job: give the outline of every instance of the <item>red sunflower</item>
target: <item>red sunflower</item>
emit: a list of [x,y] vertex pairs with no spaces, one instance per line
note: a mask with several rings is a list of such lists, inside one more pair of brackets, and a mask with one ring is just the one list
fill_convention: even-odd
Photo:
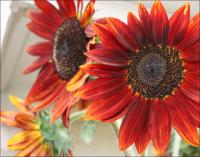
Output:
[[28,47],[27,52],[34,56],[38,56],[37,60],[24,70],[24,74],[30,73],[36,70],[40,69],[40,71],[35,82],[29,92],[26,98],[26,104],[29,105],[36,102],[40,103],[33,107],[33,111],[37,111],[48,107],[50,104],[55,103],[55,107],[52,111],[52,122],[56,120],[61,114],[63,117],[64,125],[68,126],[68,121],[70,109],[80,100],[76,98],[75,99],[74,94],[77,89],[83,85],[88,75],[84,74],[79,68],[80,65],[84,63],[89,63],[92,61],[84,56],[84,52],[91,48],[94,42],[94,39],[91,35],[91,27],[88,27],[91,22],[92,17],[94,13],[94,6],[95,0],[90,0],[83,13],[83,0],[78,0],[77,5],[77,9],[73,0],[57,0],[58,9],[46,0],[35,0],[35,4],[39,9],[39,11],[29,11],[28,15],[32,21],[27,26],[32,32],[47,40]]
[[195,146],[199,146],[199,136],[197,130],[200,126],[200,102],[199,98],[200,90],[200,71],[199,67],[200,59],[200,34],[199,29],[200,15],[199,13],[190,20],[190,5],[187,3],[180,8],[168,19],[167,13],[160,1],[155,1],[149,15],[146,8],[140,2],[139,7],[139,19],[129,11],[128,16],[128,25],[115,18],[107,18],[107,25],[98,24],[94,24],[94,28],[102,43],[102,47],[94,50],[89,51],[85,54],[97,63],[80,66],[81,69],[87,73],[98,78],[82,86],[75,95],[90,100],[94,100],[90,105],[86,114],[86,118],[110,122],[120,118],[125,115],[119,133],[119,142],[121,150],[123,150],[135,143],[138,152],[142,153],[151,140],[156,149],[159,153],[163,153],[167,148],[170,140],[171,128],[172,126],[187,143]]

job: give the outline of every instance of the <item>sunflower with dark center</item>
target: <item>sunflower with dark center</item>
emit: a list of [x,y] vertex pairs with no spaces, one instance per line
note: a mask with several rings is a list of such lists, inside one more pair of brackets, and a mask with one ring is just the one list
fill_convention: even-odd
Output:
[[58,7],[56,7],[46,0],[35,0],[35,4],[39,9],[39,11],[28,11],[28,15],[32,21],[27,26],[32,32],[46,40],[31,46],[27,48],[28,53],[39,58],[23,71],[25,74],[30,73],[39,69],[40,71],[35,82],[29,92],[26,98],[26,104],[29,105],[33,103],[39,103],[31,110],[36,111],[41,110],[49,106],[50,104],[55,103],[55,107],[52,111],[52,116],[51,121],[54,122],[58,117],[62,115],[64,124],[68,127],[69,121],[69,114],[71,109],[76,103],[80,102],[79,99],[74,97],[75,91],[84,84],[88,76],[88,75],[79,70],[79,66],[85,63],[91,63],[91,59],[87,59],[87,57],[83,54],[94,47],[94,35],[90,25],[94,11],[94,6],[95,0],[90,0],[83,13],[83,0],[78,0],[76,7],[74,0],[57,0]]
[[106,122],[112,122],[124,116],[124,117],[119,133],[119,144],[122,151],[134,143],[139,153],[143,152],[151,140],[159,154],[165,153],[170,140],[171,128],[172,126],[186,142],[194,146],[199,146],[199,136],[197,130],[200,126],[200,102],[199,98],[200,84],[200,72],[199,68],[200,56],[200,34],[199,29],[200,15],[199,13],[190,20],[190,5],[187,3],[177,10],[169,19],[165,10],[160,1],[155,1],[149,15],[146,8],[139,2],[139,19],[129,11],[128,16],[128,25],[119,20],[114,18],[107,18],[107,24],[94,24],[94,28],[98,36],[102,43],[102,47],[94,50],[88,51],[85,55],[95,61],[95,64],[88,64],[81,66],[81,69],[87,73],[98,78],[82,86],[75,95],[84,99],[93,100],[88,109],[86,115],[86,119],[100,120]]

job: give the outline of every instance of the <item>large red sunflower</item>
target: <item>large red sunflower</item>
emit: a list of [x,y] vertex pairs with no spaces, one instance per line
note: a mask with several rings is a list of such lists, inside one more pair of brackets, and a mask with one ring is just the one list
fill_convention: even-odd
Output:
[[199,136],[197,130],[200,125],[200,102],[199,98],[200,90],[200,72],[199,68],[200,56],[200,34],[199,29],[200,15],[199,13],[190,20],[190,5],[187,3],[177,10],[169,19],[165,10],[160,1],[155,1],[149,15],[146,8],[139,2],[139,14],[140,20],[130,12],[128,14],[128,25],[115,18],[107,18],[107,25],[98,24],[94,24],[94,28],[102,43],[102,47],[94,50],[89,51],[85,54],[97,63],[81,66],[81,69],[87,73],[96,77],[96,79],[86,84],[78,90],[76,95],[85,99],[94,100],[87,110],[86,118],[104,121],[111,122],[125,115],[119,133],[119,143],[122,150],[135,143],[137,150],[141,154],[151,140],[157,151],[163,153],[168,146],[170,140],[171,128],[172,126],[186,142],[194,146],[199,146]]
[[29,11],[28,15],[32,21],[27,26],[32,32],[46,40],[31,46],[27,48],[28,53],[34,56],[38,56],[38,59],[23,71],[26,74],[34,71],[40,69],[40,71],[35,82],[29,92],[26,98],[26,104],[29,105],[36,102],[40,103],[33,107],[33,111],[37,111],[48,107],[50,104],[55,103],[55,107],[52,111],[52,122],[62,115],[65,126],[68,126],[68,121],[70,109],[80,100],[76,98],[75,99],[74,94],[77,89],[83,85],[88,75],[85,75],[79,68],[80,64],[92,62],[85,57],[83,53],[92,48],[95,39],[91,36],[89,24],[91,23],[91,20],[94,13],[94,6],[95,0],[90,0],[83,13],[83,0],[78,0],[77,5],[77,9],[73,0],[57,0],[58,9],[46,0],[35,0],[36,5],[40,11]]

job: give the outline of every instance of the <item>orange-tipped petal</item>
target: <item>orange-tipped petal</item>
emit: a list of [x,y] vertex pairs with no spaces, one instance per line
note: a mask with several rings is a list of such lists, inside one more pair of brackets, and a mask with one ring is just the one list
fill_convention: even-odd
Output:
[[150,102],[151,107],[150,108],[149,129],[150,136],[152,140],[154,146],[159,154],[164,154],[169,144],[171,132],[171,124],[168,109],[165,104],[164,104],[160,101],[156,99]]
[[[95,102],[91,103],[87,110],[86,117],[86,118],[88,117],[93,119],[98,120],[109,122],[114,122],[112,121],[116,120],[116,112],[118,117],[119,120],[120,116],[119,115],[121,115],[121,117],[125,114],[127,113],[122,111],[126,110],[127,112],[130,107],[129,103],[130,104],[132,100],[132,98],[131,93],[127,87],[125,87],[125,88],[120,91],[119,91],[114,95],[110,97],[105,100],[93,101]],[[119,114],[122,112],[124,113],[123,114]]]
[[40,131],[36,130],[32,131],[32,130],[30,131],[23,131],[16,134],[12,137],[11,137],[7,143],[8,148],[12,150],[24,149],[25,148],[32,143],[32,142],[41,137],[41,135]]
[[155,1],[151,10],[150,17],[151,15],[152,27],[152,33],[153,41],[158,44],[161,44],[166,42],[168,35],[169,26],[169,22],[168,19],[167,14],[164,7],[163,6],[160,1]]
[[169,111],[171,118],[172,125],[179,134],[184,140],[186,142],[191,145],[195,146],[199,146],[200,145],[199,138],[198,134],[197,129],[194,122],[192,120],[189,113],[188,112],[184,106],[184,105],[181,104],[177,102],[177,95],[170,97],[166,100],[166,104],[169,110]]
[[16,156],[21,156],[19,157],[24,156],[28,156],[28,155],[32,153],[30,152],[33,152],[38,146],[42,144],[43,139],[41,138],[40,138],[36,140],[30,145],[24,149],[22,150],[18,153],[17,154]]
[[74,92],[68,92],[64,89],[62,93],[61,92],[61,96],[56,103],[56,104],[53,110],[52,109],[52,113],[51,122],[53,122],[65,112],[69,106],[73,106],[78,100],[78,99],[74,97]]
[[125,74],[126,70],[123,69],[125,68],[111,66],[100,64],[88,64],[80,66],[80,69],[84,72],[89,74],[90,75],[103,78],[114,78],[123,77]]
[[121,51],[127,50],[113,35],[108,28],[104,25],[97,23],[96,22],[93,26],[94,29],[101,41],[103,45],[107,48],[108,48]]
[[97,48],[99,49],[95,49],[87,52],[86,55],[87,56],[92,59],[99,63],[105,64],[113,66],[124,66],[128,65],[128,54],[125,53],[125,52],[110,50],[111,49]]
[[177,45],[183,38],[187,30],[189,22],[190,16],[190,7],[189,3],[187,3],[184,5],[176,11],[170,19],[169,22],[170,27],[169,31],[168,42],[170,45]]
[[15,96],[11,95],[10,94],[9,99],[10,101],[20,112],[32,115],[32,114],[29,109],[25,106],[25,102],[19,98]]
[[59,95],[61,92],[65,87],[65,85],[63,84],[61,84],[55,89],[56,90],[44,99],[38,104],[32,108],[32,111],[36,112],[37,111],[41,110],[47,107],[56,101],[59,96]]
[[81,19],[80,18],[80,22],[83,29],[90,21],[95,11],[94,6],[94,1],[90,1],[87,6],[85,10]]
[[133,37],[136,42],[138,46],[139,47],[140,47],[144,46],[145,42],[146,42],[145,35],[144,33],[140,22],[135,15],[130,12],[128,14],[128,28]]
[[110,96],[120,90],[125,86],[125,82],[126,83],[124,78],[111,79],[107,79],[99,78],[97,79],[92,81],[88,83],[79,89],[77,93],[75,95],[87,100],[95,99],[99,99],[104,98]]
[[9,111],[0,111],[0,122],[6,125],[11,126],[17,127],[17,123],[15,121],[15,117],[17,114],[17,112]]
[[67,90],[72,92],[76,90],[82,86],[85,82],[85,81],[88,76],[89,75],[86,75],[83,71],[79,70],[74,76],[67,84]]
[[138,48],[135,42],[131,36],[127,25],[121,21],[117,19],[113,18],[107,18],[108,29],[118,41],[120,43],[130,51],[134,51]]

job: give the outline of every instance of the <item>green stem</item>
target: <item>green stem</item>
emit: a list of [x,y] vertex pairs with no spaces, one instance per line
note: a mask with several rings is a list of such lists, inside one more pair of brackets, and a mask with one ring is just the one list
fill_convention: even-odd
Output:
[[70,123],[74,123],[72,122],[79,120],[83,117],[84,117],[84,116],[86,112],[86,110],[81,110],[83,111],[78,111],[71,114],[70,117]]

